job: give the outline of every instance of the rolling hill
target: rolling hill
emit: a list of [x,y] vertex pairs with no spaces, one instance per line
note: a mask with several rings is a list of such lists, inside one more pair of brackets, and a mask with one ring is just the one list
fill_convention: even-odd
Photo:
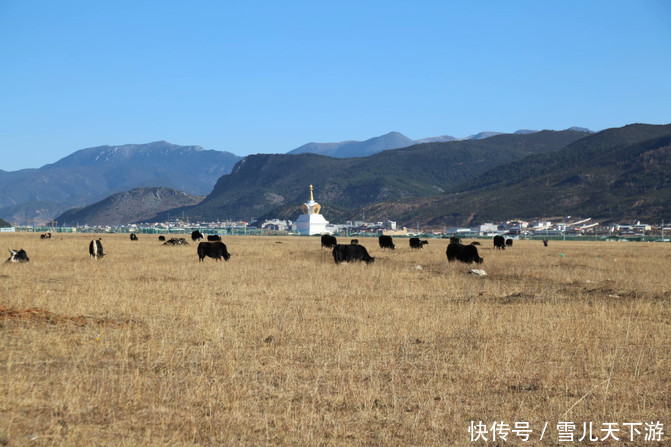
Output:
[[195,204],[201,201],[203,197],[199,197],[169,188],[160,187],[135,188],[129,191],[115,194],[87,207],[69,210],[56,218],[60,225],[97,225],[101,226],[110,225],[120,225],[151,220],[157,214],[163,211]]

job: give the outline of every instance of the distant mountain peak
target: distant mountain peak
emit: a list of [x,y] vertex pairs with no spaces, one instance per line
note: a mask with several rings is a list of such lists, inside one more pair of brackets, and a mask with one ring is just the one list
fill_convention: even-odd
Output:
[[348,140],[336,143],[317,143],[313,142],[306,144],[288,152],[289,154],[314,153],[329,156],[336,158],[346,158],[363,157],[387,150],[401,148],[413,145],[415,142],[399,132],[393,131],[386,134],[363,141]]
[[149,158],[157,158],[157,160],[167,157],[179,157],[192,154],[203,154],[209,152],[216,152],[230,155],[237,159],[242,158],[230,153],[222,151],[209,151],[200,146],[183,146],[170,143],[162,140],[149,143],[139,144],[106,145],[88,148],[79,150],[63,158],[52,164],[43,166],[41,169],[53,167],[65,167],[81,165],[86,166],[114,163],[123,163],[131,161],[138,158],[144,159]]
[[445,142],[454,141],[458,139],[450,135],[439,135],[441,136],[434,137],[430,137],[417,140],[415,140],[415,143],[418,144],[430,143]]
[[187,152],[198,152],[206,150],[203,147],[194,145],[192,146],[184,146],[173,144],[163,140],[159,141],[142,144],[128,144],[112,146],[102,146],[94,148],[84,149],[86,151],[97,151],[118,154],[124,156],[129,156],[136,152],[144,153],[153,152],[163,153],[176,152],[184,153]]
[[382,137],[394,137],[407,138],[406,136],[399,132],[395,131],[391,131],[386,134],[382,135]]
[[488,131],[484,131],[474,135],[471,135],[465,138],[467,140],[476,140],[488,138],[499,135],[504,134],[504,132]]
[[574,126],[567,129],[565,130],[574,131],[588,133],[595,133],[595,132],[587,128]]

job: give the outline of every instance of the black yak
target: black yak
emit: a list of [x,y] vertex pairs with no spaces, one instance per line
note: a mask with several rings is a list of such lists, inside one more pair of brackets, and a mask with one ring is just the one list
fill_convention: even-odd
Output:
[[464,263],[482,263],[483,259],[478,254],[477,247],[473,245],[466,245],[460,244],[450,243],[447,248],[446,253],[448,261],[451,262],[457,260]]
[[374,258],[369,255],[365,247],[361,245],[355,244],[344,245],[338,244],[333,248],[333,256],[335,263],[355,261],[363,261],[367,263],[373,263],[375,258]]

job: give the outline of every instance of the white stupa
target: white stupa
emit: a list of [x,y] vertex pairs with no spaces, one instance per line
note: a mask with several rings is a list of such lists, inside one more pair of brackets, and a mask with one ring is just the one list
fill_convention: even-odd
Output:
[[319,213],[321,208],[319,204],[313,200],[313,186],[310,184],[310,200],[302,205],[303,214],[294,222],[294,230],[301,234],[306,235],[322,234],[326,232],[326,226],[328,223],[323,216]]

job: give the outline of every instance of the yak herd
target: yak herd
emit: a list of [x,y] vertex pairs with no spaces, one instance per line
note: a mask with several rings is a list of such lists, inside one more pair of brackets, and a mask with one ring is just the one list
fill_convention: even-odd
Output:
[[[208,242],[200,242],[197,248],[197,252],[200,263],[207,257],[213,258],[218,261],[223,258],[227,262],[231,256],[228,252],[226,245],[222,242],[220,235],[208,235]],[[105,255],[101,237],[90,241],[89,246],[89,255],[91,259],[100,259]],[[9,249],[10,256],[5,262],[18,263],[29,263],[29,258],[25,250],[21,249],[17,250]],[[163,245],[189,245],[185,238],[171,238],[167,241],[164,235],[159,235],[158,240],[163,242]],[[197,230],[192,233],[191,237],[194,243],[205,237]],[[130,233],[130,241],[138,241],[139,239],[136,234]],[[51,232],[40,236],[41,239],[51,239]]]
[[[336,264],[343,262],[358,261],[362,261],[368,263],[374,262],[375,258],[370,256],[365,247],[359,244],[357,239],[350,240],[350,244],[338,244],[335,236],[329,235],[321,235],[321,246],[333,249],[333,257]],[[449,262],[458,261],[469,264],[474,263],[483,263],[483,258],[478,255],[477,245],[481,244],[476,241],[468,245],[462,244],[460,238],[452,236],[446,251],[446,255]],[[396,248],[391,236],[387,235],[382,235],[378,237],[379,248],[393,250]],[[512,247],[512,239],[505,240],[502,236],[494,236],[494,247],[498,249],[505,249],[506,246]],[[411,249],[422,249],[424,245],[428,244],[428,241],[414,237],[409,239],[409,245]]]
[[[336,237],[331,235],[321,235],[321,248],[332,248],[333,258],[336,264],[343,262],[362,261],[366,263],[373,263],[375,258],[370,256],[366,248],[358,243],[358,239],[352,239],[349,244],[338,244]],[[231,256],[219,235],[207,235],[207,241],[200,242],[205,236],[200,231],[196,230],[191,233],[192,242],[199,242],[197,247],[198,261],[202,262],[207,256],[217,261],[221,260],[228,261]],[[465,263],[483,263],[483,258],[478,255],[477,245],[481,245],[477,241],[467,245],[461,243],[460,237],[452,236],[447,247],[446,255],[449,262],[458,261]],[[89,242],[89,254],[91,259],[99,259],[105,255],[101,238]],[[6,262],[26,263],[30,261],[24,249],[17,250],[10,249],[10,257]],[[512,246],[513,239],[506,239],[502,236],[494,236],[493,240],[494,248],[502,250]],[[395,250],[396,246],[393,242],[392,237],[387,235],[382,235],[377,239],[381,249]],[[162,235],[157,238],[165,245],[189,245],[185,238],[172,238],[167,240]],[[409,239],[409,248],[421,250],[429,241],[414,237]],[[138,241],[137,235],[131,232],[130,241]],[[41,239],[51,239],[51,233],[47,235],[41,235]],[[543,241],[546,247],[548,242]]]

